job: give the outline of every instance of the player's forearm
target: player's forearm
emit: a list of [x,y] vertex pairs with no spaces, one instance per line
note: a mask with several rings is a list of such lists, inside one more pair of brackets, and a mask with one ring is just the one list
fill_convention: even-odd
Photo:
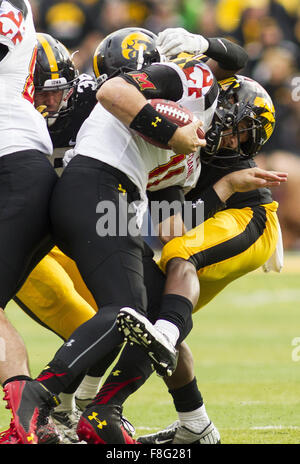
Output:
[[174,238],[179,236],[183,236],[186,232],[186,230],[182,217],[181,213],[178,213],[166,219],[159,224],[159,236],[162,243],[165,244]]
[[126,125],[129,126],[136,116],[147,103],[147,101],[143,94],[136,89],[133,85],[126,83],[123,79],[116,77],[104,83],[97,92],[97,99],[105,109]]
[[218,62],[219,66],[223,69],[232,71],[233,70],[237,71],[241,69],[246,65],[248,58],[248,54],[242,47],[235,43],[231,41],[224,38],[208,38],[209,46],[205,54],[210,58]]

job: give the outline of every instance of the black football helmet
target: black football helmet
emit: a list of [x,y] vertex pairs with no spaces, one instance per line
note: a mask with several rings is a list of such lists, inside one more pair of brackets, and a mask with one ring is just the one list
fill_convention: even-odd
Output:
[[[275,125],[275,109],[271,98],[265,89],[257,82],[247,77],[240,75],[236,75],[232,77],[219,82],[220,90],[218,104],[211,127],[206,134],[206,139],[207,145],[201,151],[201,161],[208,164],[212,164],[229,166],[238,162],[255,157],[258,152],[267,141],[273,132]],[[238,147],[233,149],[221,147],[222,143],[222,138],[232,132],[237,137],[238,143]],[[240,134],[247,132],[248,136],[246,141],[241,141],[245,138]],[[243,127],[239,124],[244,121]]]
[[47,117],[53,119],[66,114],[72,110],[75,90],[75,84],[79,73],[76,69],[70,53],[64,45],[50,35],[45,33],[37,33],[37,58],[34,78],[35,92],[63,90],[63,96],[58,111],[54,113],[49,113]]
[[160,62],[160,55],[157,49],[156,44],[157,36],[152,32],[142,28],[132,27],[128,27],[116,31],[110,34],[100,42],[94,54],[93,63],[93,67],[95,76],[98,80],[103,81],[109,77],[114,76],[123,71],[138,70],[155,62]]

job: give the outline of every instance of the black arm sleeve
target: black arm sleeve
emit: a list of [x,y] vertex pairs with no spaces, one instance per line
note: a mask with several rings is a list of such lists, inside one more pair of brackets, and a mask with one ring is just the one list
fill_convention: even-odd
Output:
[[218,211],[225,208],[226,204],[222,202],[212,186],[206,189],[201,195],[201,199],[204,203],[204,220],[205,220],[211,217]]
[[[193,201],[193,206],[192,210],[188,209],[183,211],[184,221],[187,229],[194,228],[211,217],[217,212],[226,208],[226,204],[222,202],[215,191],[211,185],[210,187],[203,191],[198,199]],[[187,217],[185,213],[192,211],[192,217]]]
[[208,38],[209,47],[205,54],[209,57],[217,61],[220,67],[226,70],[238,70],[243,68],[246,64],[248,59],[248,55],[246,51],[240,46],[224,38]]
[[129,83],[135,86],[147,99],[160,98],[175,101],[181,100],[183,93],[183,86],[179,75],[172,67],[161,64],[156,64],[147,67],[139,71],[133,71],[119,75],[119,77],[123,78]]

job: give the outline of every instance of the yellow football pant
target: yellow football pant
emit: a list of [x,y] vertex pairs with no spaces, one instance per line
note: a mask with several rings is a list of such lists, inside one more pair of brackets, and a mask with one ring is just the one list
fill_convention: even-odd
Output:
[[95,315],[97,309],[96,304],[92,296],[81,277],[75,262],[62,253],[56,246],[46,255],[31,273],[17,295],[15,301],[29,314],[35,319],[41,322],[64,339],[68,339],[75,329]]
[[219,212],[183,237],[176,237],[164,246],[160,263],[160,267],[164,271],[169,260],[177,257],[186,259],[195,265],[200,283],[200,296],[194,312],[198,311],[210,301],[232,281],[260,267],[268,260],[275,250],[278,236],[277,202],[252,208],[248,207],[241,209],[230,209]]

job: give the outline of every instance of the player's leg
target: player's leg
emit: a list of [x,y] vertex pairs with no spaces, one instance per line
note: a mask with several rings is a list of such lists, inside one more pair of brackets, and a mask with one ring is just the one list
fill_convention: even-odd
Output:
[[[85,163],[85,157],[75,157],[71,162],[58,182],[52,198],[52,223],[61,249],[76,260],[80,272],[92,293],[98,306],[102,304],[101,309],[94,317],[80,326],[60,349],[35,382],[26,383],[19,398],[21,406],[18,411],[22,411],[34,403],[38,405],[38,415],[46,398],[42,391],[46,386],[54,394],[58,394],[68,387],[75,378],[123,342],[123,337],[115,325],[116,316],[123,305],[130,305],[145,313],[147,297],[143,279],[143,265],[142,261],[143,243],[141,237],[128,234],[124,237],[110,235],[106,237],[99,236],[97,229],[97,204],[102,200],[118,204],[120,179],[102,169],[95,160],[87,159],[88,167]],[[125,179],[121,181],[128,194],[128,202],[133,201],[136,188]],[[30,423],[20,423],[19,433],[23,440],[23,431],[33,425],[30,418]],[[127,220],[136,218],[134,213],[129,213]],[[37,392],[41,393],[38,402],[36,396]]]
[[19,334],[6,317],[3,310],[0,308],[0,381],[2,385],[7,378],[21,376],[30,377],[27,352],[24,342]]
[[[78,429],[79,438],[86,439],[86,430],[90,430],[89,439],[91,443],[100,438],[102,442],[111,443],[120,443],[131,442],[131,438],[128,438],[128,430],[122,420],[122,415],[123,405],[127,398],[143,385],[149,377],[154,371],[151,360],[141,347],[136,344],[127,343],[124,347],[117,362],[108,375],[103,385],[94,399],[84,412],[79,422]],[[147,291],[148,303],[148,318],[154,323],[158,316],[165,282],[165,277],[153,259],[153,251],[146,245],[143,259],[145,284]],[[101,415],[102,419],[107,421],[107,426],[99,429],[94,418],[94,413]],[[97,429],[97,439],[93,434],[92,428]]]
[[[70,259],[64,255],[58,263],[57,257],[63,254],[58,249],[54,250],[44,257],[31,273],[22,287],[14,299],[17,304],[31,317],[39,324],[52,331],[66,341],[71,334],[75,329],[95,315],[95,310],[81,296],[75,289],[75,283],[60,263],[67,264]],[[60,403],[52,413],[52,417],[63,439],[63,443],[77,442],[78,438],[75,431],[80,416],[75,404],[75,392],[83,379],[84,373],[63,392],[59,396]],[[81,277],[77,269],[77,275],[73,272],[73,277],[77,284]]]
[[197,384],[194,368],[193,356],[187,344],[184,341],[179,347],[179,355],[177,367],[172,376],[164,379],[178,415],[178,420],[164,429],[156,433],[136,438],[138,442],[144,444],[216,444],[220,443],[220,435],[217,429],[207,414],[202,396]]
[[74,283],[66,271],[50,252],[48,255],[43,258],[30,274],[22,287],[17,294],[15,300],[24,311],[62,338],[66,341],[75,329],[95,315],[95,310],[78,293],[75,289]]
[[[247,208],[240,210],[231,210],[218,213],[214,217],[203,224],[205,240],[197,250],[186,247],[185,236],[177,241],[177,251],[173,246],[165,247],[163,259],[168,262],[168,258],[179,253],[187,259],[190,252],[190,258],[198,265],[198,275],[200,283],[200,296],[196,306],[195,311],[206,305],[232,281],[263,265],[273,252],[276,245],[278,231],[276,213],[276,202],[256,209]],[[156,443],[160,440],[167,440],[171,443],[191,443],[192,441],[202,443],[216,443],[220,440],[218,432],[215,427],[209,420],[203,407],[201,394],[198,389],[194,374],[192,358],[185,345],[183,352],[181,344],[180,354],[176,370],[171,377],[165,379],[179,417],[178,421],[160,432],[151,435],[137,438],[143,443]],[[204,425],[203,434],[201,429]]]
[[[57,179],[55,172],[43,153],[28,150],[1,157],[0,163],[1,167],[0,178],[1,189],[0,210],[0,297],[2,309],[16,293],[37,261],[45,255],[51,247],[48,237],[50,225],[48,210],[50,196]],[[0,336],[2,341],[2,345],[5,349],[4,361],[0,361],[1,367],[1,379],[5,393],[5,399],[11,404],[14,400],[14,394],[8,392],[9,388],[8,381],[18,376],[18,369],[21,375],[28,374],[26,350],[22,341],[11,328],[1,314]],[[41,427],[47,427],[48,423],[41,421],[37,421],[37,432],[41,431]],[[14,347],[10,346],[13,341]]]
[[[0,181],[1,185],[0,208],[0,306],[4,309],[8,301],[12,298],[24,279],[29,267],[36,257],[47,252],[51,243],[47,238],[49,231],[48,203],[51,193],[56,181],[56,175],[46,157],[38,152],[25,151],[5,156],[0,158]],[[26,349],[23,342],[1,311],[0,337],[2,350],[0,365],[0,379],[2,383],[10,377],[18,375],[18,370],[21,375],[29,375]],[[44,241],[45,250],[37,251]],[[40,184],[36,179],[40,176]],[[40,214],[35,213],[41,210]]]

